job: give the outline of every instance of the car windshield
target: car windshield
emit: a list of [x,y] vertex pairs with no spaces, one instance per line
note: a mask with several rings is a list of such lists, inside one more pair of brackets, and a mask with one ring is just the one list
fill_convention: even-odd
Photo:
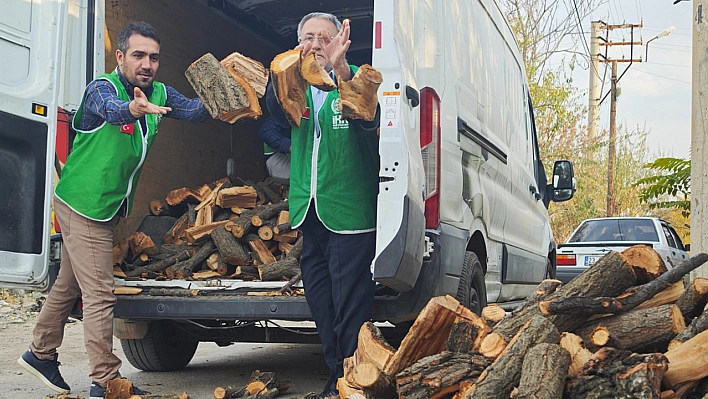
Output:
[[571,243],[577,242],[612,241],[643,241],[658,242],[659,240],[655,229],[652,220],[648,219],[602,219],[600,220],[591,220],[583,222],[577,230],[571,237],[568,242]]

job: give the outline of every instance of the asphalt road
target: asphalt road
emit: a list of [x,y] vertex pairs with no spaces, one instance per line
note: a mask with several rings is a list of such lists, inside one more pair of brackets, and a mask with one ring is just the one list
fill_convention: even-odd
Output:
[[[219,347],[212,343],[201,343],[191,363],[182,370],[174,372],[146,372],[135,369],[127,361],[121,349],[119,340],[115,339],[114,350],[123,361],[122,374],[141,388],[159,394],[187,392],[191,398],[213,398],[213,391],[215,387],[230,385],[239,387],[245,385],[251,373],[255,370],[276,372],[280,378],[293,380],[290,390],[278,398],[301,398],[309,392],[320,392],[327,379],[327,368],[323,361],[320,346],[308,344],[236,344],[226,347]],[[52,396],[53,392],[44,386],[40,381],[17,365],[16,360],[28,346],[36,315],[27,314],[19,320],[0,324],[0,399],[41,399]],[[83,326],[81,322],[66,325],[64,343],[59,350],[60,371],[72,389],[71,396],[87,398],[90,381],[88,376],[89,368],[83,341]]]

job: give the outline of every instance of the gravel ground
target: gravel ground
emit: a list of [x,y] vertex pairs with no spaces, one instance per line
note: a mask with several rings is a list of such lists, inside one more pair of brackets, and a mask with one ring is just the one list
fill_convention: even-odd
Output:
[[[141,371],[131,366],[123,354],[119,340],[114,339],[114,351],[124,361],[120,372],[142,389],[146,389],[156,394],[187,392],[191,398],[213,398],[213,391],[215,387],[230,385],[239,387],[245,385],[251,373],[255,370],[276,372],[280,378],[294,380],[290,390],[278,398],[300,398],[309,392],[321,390],[327,378],[327,367],[323,362],[320,345],[266,344],[236,344],[226,347],[219,347],[212,343],[201,343],[191,363],[183,370],[162,373]],[[41,399],[53,396],[53,392],[17,364],[16,359],[27,349],[43,295],[41,293],[0,289],[0,386],[0,399]],[[89,376],[89,367],[83,341],[83,323],[78,321],[67,325],[63,344],[59,351],[60,369],[64,378],[72,388],[71,398],[88,398]]]

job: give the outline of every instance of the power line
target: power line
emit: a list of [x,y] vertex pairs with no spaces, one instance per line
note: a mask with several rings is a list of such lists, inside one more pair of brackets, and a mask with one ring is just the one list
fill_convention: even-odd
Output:
[[687,81],[671,78],[664,76],[656,74],[639,69],[638,68],[634,68],[635,71],[637,71],[654,76],[665,79],[679,82],[689,84],[691,84],[692,83]]

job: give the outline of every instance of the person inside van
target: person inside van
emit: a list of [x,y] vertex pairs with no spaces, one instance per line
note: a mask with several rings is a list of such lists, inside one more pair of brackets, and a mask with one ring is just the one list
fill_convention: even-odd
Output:
[[[379,164],[377,132],[380,110],[372,123],[361,120],[343,120],[338,108],[339,90],[325,92],[310,86],[307,92],[307,109],[300,122],[300,126],[291,128],[291,156],[289,206],[291,225],[302,230],[304,239],[301,263],[302,277],[307,301],[316,325],[330,374],[320,398],[338,397],[336,382],[343,374],[343,360],[353,355],[360,326],[371,318],[374,296],[374,284],[370,267],[375,254],[376,201],[377,197]],[[335,82],[339,78],[348,82],[359,68],[348,65],[346,54],[351,42],[349,21],[342,23],[334,15],[323,13],[311,13],[302,18],[298,26],[299,47],[304,56],[314,51],[320,64],[328,71]],[[266,102],[270,112],[285,125],[287,120],[274,95],[269,95]],[[268,89],[272,94],[273,88],[269,85]]]
[[[82,103],[73,120],[73,125],[78,133],[55,190],[54,205],[57,220],[62,229],[63,243],[61,265],[58,276],[38,317],[30,347],[17,361],[20,365],[54,391],[68,393],[71,389],[60,374],[57,349],[62,343],[64,327],[77,297],[82,296],[85,344],[91,371],[90,399],[104,398],[107,382],[120,376],[121,360],[113,353],[113,310],[115,304],[112,249],[115,228],[119,219],[130,213],[137,183],[148,151],[155,140],[162,116],[193,122],[201,122],[210,117],[201,100],[187,98],[172,88],[154,80],[160,61],[160,40],[156,29],[145,22],[133,22],[119,33],[116,53],[117,67],[113,72],[99,76],[86,87]],[[134,387],[135,394],[144,395],[144,391]]]
[[261,127],[258,132],[259,137],[264,141],[264,155],[268,174],[277,182],[289,186],[291,150],[290,129],[290,124],[280,122],[276,117],[270,116]]

